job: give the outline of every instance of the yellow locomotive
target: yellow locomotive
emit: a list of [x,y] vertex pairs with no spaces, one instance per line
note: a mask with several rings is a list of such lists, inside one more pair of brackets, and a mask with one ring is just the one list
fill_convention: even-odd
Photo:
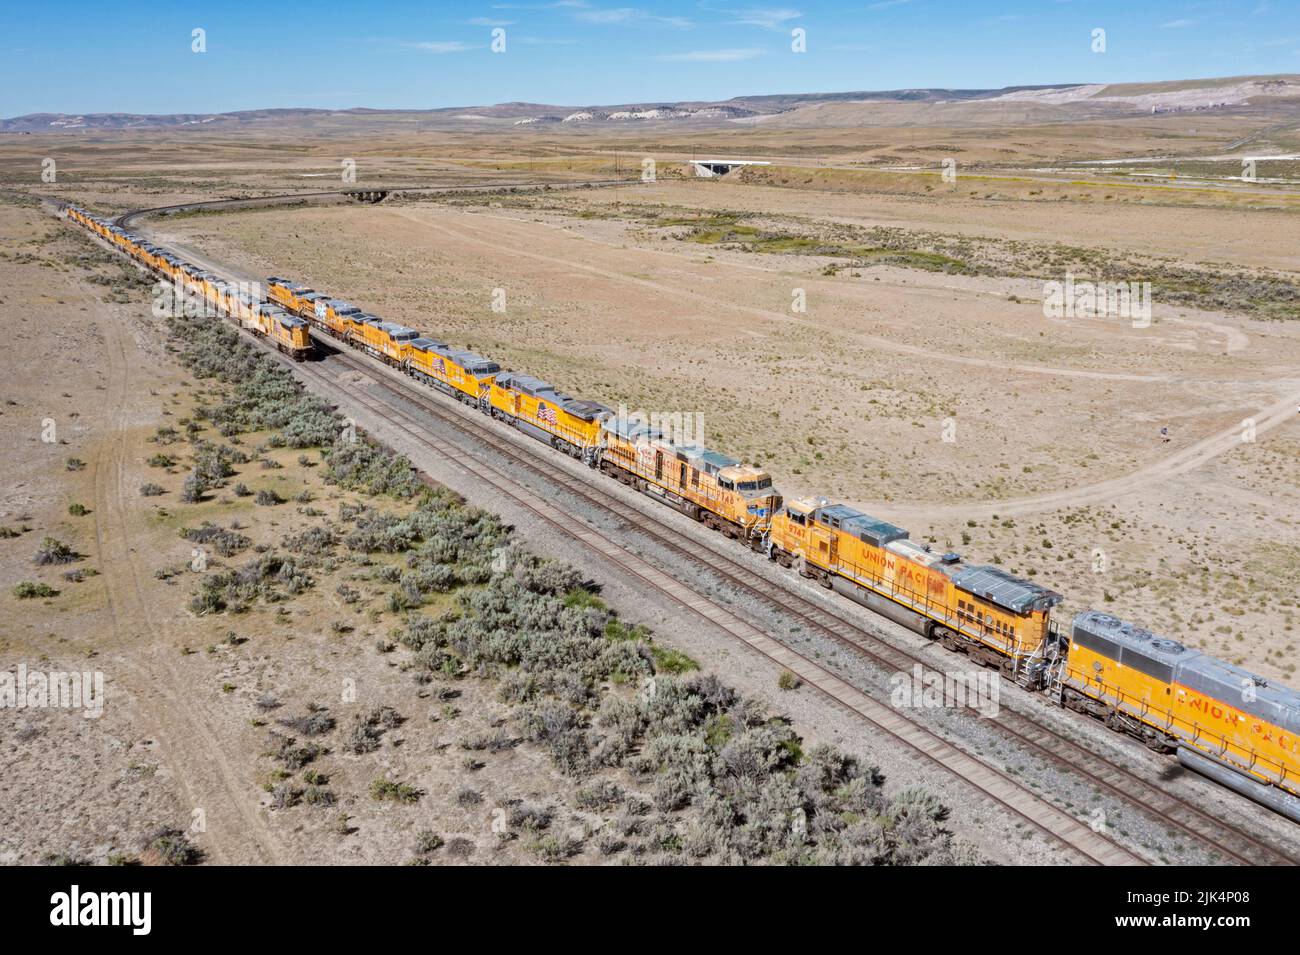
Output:
[[545,441],[553,447],[594,467],[598,462],[602,440],[601,422],[613,413],[612,409],[595,402],[575,398],[557,391],[552,385],[532,376],[511,372],[501,372],[491,380],[488,396],[488,413],[493,417],[507,422],[529,436]]
[[347,343],[395,367],[401,367],[409,353],[411,343],[420,337],[420,332],[399,324],[385,321],[376,316],[361,312],[347,316],[350,327]]
[[310,336],[305,322],[277,306],[264,302],[216,275],[182,259],[164,248],[147,242],[140,236],[70,205],[65,210],[68,219],[81,225],[112,244],[147,269],[172,282],[182,298],[190,297],[211,307],[213,314],[225,314],[249,331],[269,339],[283,352],[298,360],[303,360],[312,350]]
[[1025,686],[1036,687],[1042,684],[1046,668],[1050,609],[1062,600],[1059,594],[988,565],[966,565],[956,553],[936,554],[908,539],[908,531],[840,504],[807,499],[789,502],[773,519],[768,541],[769,557],[788,567],[797,566],[802,574],[955,651],[963,652],[982,665],[996,666]]
[[454,349],[443,343],[422,336],[411,341],[402,367],[408,375],[480,410],[487,411],[492,382],[501,369],[498,363],[469,351]]
[[908,531],[843,505],[815,498],[783,502],[768,473],[701,446],[676,444],[661,432],[593,401],[575,398],[532,376],[503,370],[496,362],[363,312],[360,308],[281,277],[267,279],[268,302],[105,220],[68,206],[66,216],[181,288],[300,359],[311,350],[309,324],[482,411],[729,536],[766,551],[772,559],[983,665],[994,666],[1028,689],[1044,689],[1065,707],[1100,719],[1159,751],[1174,751],[1187,766],[1300,822],[1300,693],[1103,613],[1088,610],[1075,616],[1068,634],[1059,633],[1049,618],[1061,595],[990,565],[968,565],[955,553],[937,554],[909,539]]
[[758,550],[782,500],[766,470],[743,466],[738,461],[702,446],[677,446],[660,431],[636,419],[619,416],[605,419],[601,426],[604,446],[600,456],[600,470],[659,500],[731,538],[745,540]]
[[1300,821],[1300,694],[1286,687],[1276,687],[1250,672],[1102,612],[1084,611],[1074,617],[1067,647],[1058,662],[1052,687],[1060,702],[1068,708],[1103,719],[1113,729],[1132,735],[1156,751],[1177,751],[1181,762]]

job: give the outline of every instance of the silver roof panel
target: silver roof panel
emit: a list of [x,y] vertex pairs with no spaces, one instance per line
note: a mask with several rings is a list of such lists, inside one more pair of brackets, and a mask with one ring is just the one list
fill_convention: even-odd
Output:
[[1060,595],[1036,584],[1021,579],[993,566],[984,565],[963,567],[950,575],[955,586],[1013,612],[1023,614],[1035,610],[1045,610],[1061,601]]

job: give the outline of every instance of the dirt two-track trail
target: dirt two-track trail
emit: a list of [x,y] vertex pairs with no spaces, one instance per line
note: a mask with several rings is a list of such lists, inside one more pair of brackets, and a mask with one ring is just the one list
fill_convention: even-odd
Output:
[[183,829],[200,820],[201,829],[190,833],[212,862],[220,864],[284,863],[285,850],[265,822],[254,782],[234,769],[212,727],[220,723],[214,707],[184,686],[177,664],[179,652],[174,638],[178,619],[153,604],[143,583],[153,575],[145,560],[153,546],[134,538],[128,512],[139,497],[127,464],[149,456],[137,420],[149,411],[150,358],[131,337],[131,319],[120,306],[106,316],[89,290],[82,285],[81,292],[103,336],[102,358],[105,374],[105,431],[108,435],[89,464],[94,487],[94,540],[111,616],[111,643],[104,654],[112,660],[109,684],[120,678],[134,695],[159,746],[159,755],[178,785],[178,796],[194,816],[176,822]]
[[[891,519],[912,522],[1019,516],[1063,508],[1096,505],[1151,487],[1193,470],[1241,445],[1246,428],[1244,421],[1124,475],[1081,486],[1001,500],[947,504],[900,505],[891,502],[853,501],[852,505],[888,515]],[[780,322],[784,327],[793,324],[815,325],[784,312],[756,308],[702,292],[698,284],[678,286],[597,266],[592,261],[529,250],[525,234],[514,234],[533,225],[509,216],[487,215],[444,217],[433,223],[426,216],[393,209],[394,214],[465,243],[469,243],[584,272],[676,298],[706,302],[711,308],[733,311]],[[1282,399],[1251,416],[1251,441],[1300,419],[1300,389],[1295,389]],[[1172,376],[1107,372],[1036,365],[1014,365],[1006,369],[1046,375],[1156,383],[1168,381]],[[995,360],[928,350],[871,336],[867,340],[872,347],[911,354],[926,359],[995,368],[1003,367]],[[671,255],[684,261],[691,260],[677,253],[649,250],[654,255]],[[492,218],[492,228],[475,225],[474,219]],[[1296,378],[1277,384],[1294,388]],[[574,235],[573,242],[592,242]],[[682,273],[689,283],[693,273]]]

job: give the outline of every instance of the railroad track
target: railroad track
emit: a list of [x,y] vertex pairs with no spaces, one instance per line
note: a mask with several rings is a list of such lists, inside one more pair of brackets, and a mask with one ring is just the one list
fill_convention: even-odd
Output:
[[[1145,814],[1153,813],[1233,863],[1249,865],[1295,865],[1299,860],[1240,828],[1225,823],[1188,800],[1158,787],[1103,755],[1003,704],[995,717],[985,717],[1011,739],[1049,763],[1082,776],[1095,787]],[[632,506],[590,482],[573,477],[563,484],[565,490],[591,507],[610,514],[683,559],[703,566],[748,599],[800,621],[804,626],[887,672],[908,672],[918,664],[926,674],[942,674],[930,660],[885,640],[862,624],[789,589],[762,588],[750,570],[729,555],[712,547],[696,548],[683,545],[681,535],[663,521]],[[479,421],[464,406],[431,392],[417,391],[408,378],[376,362],[345,352],[336,340],[314,334],[317,341],[335,349],[335,360],[362,372],[388,390],[404,385],[397,397],[416,403],[425,411],[488,446],[518,466],[553,482],[558,472],[537,462],[561,456],[539,444],[535,449],[506,440],[487,419]],[[386,371],[398,380],[391,384],[375,378],[374,371]],[[394,413],[410,418],[398,409]]]
[[[935,733],[880,705],[821,667],[648,565],[630,568],[625,547],[589,528],[574,534],[572,517],[556,519],[553,505],[539,499],[521,504],[550,524],[590,546],[681,605],[721,626],[762,654],[799,674],[812,687],[990,796],[995,801],[1093,861],[1143,861],[1107,838],[1086,838],[1069,826],[1045,824],[1015,798],[1016,789],[1080,827],[1081,823],[1047,803],[1006,774],[982,763]],[[1153,814],[1231,862],[1242,864],[1296,864],[1300,860],[1242,828],[1225,823],[1189,800],[1163,789],[1098,752],[1005,705],[991,721],[1004,736],[1047,761],[1082,776],[1095,787],[1146,814]],[[928,660],[893,643],[854,620],[817,603],[789,587],[762,589],[750,569],[712,547],[687,549],[675,528],[571,474],[563,487],[599,511],[609,513],[677,555],[704,567],[750,599],[803,622],[807,627],[886,671],[905,672],[919,664],[925,673],[942,673]],[[434,393],[413,387],[409,379],[373,360],[357,358],[339,349],[336,360],[362,371],[394,397],[415,402],[420,408],[549,481],[556,481],[553,452],[517,446],[463,408]],[[415,425],[410,436],[518,501],[509,477],[478,460],[470,467],[451,447],[420,433],[420,422],[394,405],[348,393],[387,420],[398,418]],[[296,371],[328,381],[328,375],[313,366],[291,365]],[[482,184],[482,189],[565,184],[553,183]],[[126,213],[119,222],[148,213],[175,210],[177,206]],[[456,192],[467,187],[428,187],[429,191]],[[245,200],[216,200],[203,206],[231,205]],[[396,383],[375,378],[374,371],[386,372]]]
[[[402,427],[410,439],[486,486],[491,487],[567,537],[597,552],[632,578],[710,624],[715,625],[776,664],[795,673],[804,683],[919,757],[954,776],[1029,825],[1073,851],[1092,865],[1143,865],[1146,860],[1043,799],[1009,773],[977,760],[922,724],[878,702],[821,666],[745,621],[714,599],[708,599],[628,550],[625,544],[578,520],[537,493],[521,487],[515,477],[428,434],[418,416],[352,388],[347,396],[383,419]],[[553,482],[556,478],[519,453],[508,440],[439,405],[437,396],[411,395],[399,385],[376,378],[372,366],[340,350],[333,360],[364,373],[378,386],[401,401],[413,401],[422,410],[462,430],[518,464]],[[338,380],[312,363],[294,363],[277,352],[273,353],[295,372],[336,386]],[[564,487],[611,513],[597,498],[566,483]]]
[[309,192],[272,194],[264,196],[207,200],[129,211],[113,218],[112,222],[121,228],[128,229],[135,220],[152,215],[194,211],[246,208],[344,198],[367,193],[383,192],[387,195],[406,196],[456,194],[454,193],[547,188],[562,189],[606,187],[639,184],[639,179],[621,179],[593,180],[534,180],[514,182],[471,183],[437,186],[380,186]]

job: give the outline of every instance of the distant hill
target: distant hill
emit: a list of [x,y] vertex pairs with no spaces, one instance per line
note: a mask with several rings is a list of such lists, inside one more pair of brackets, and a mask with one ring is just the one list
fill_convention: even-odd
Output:
[[586,128],[644,124],[771,124],[777,126],[856,126],[889,121],[924,122],[927,115],[951,116],[954,108],[973,121],[1014,118],[1022,122],[1107,115],[1232,109],[1267,102],[1273,105],[1300,105],[1300,75],[1234,77],[1135,84],[1059,84],[988,89],[914,89],[740,96],[723,101],[689,101],[566,106],[517,102],[423,110],[391,110],[361,107],[338,110],[297,108],[266,109],[210,114],[30,114],[0,121],[0,132],[21,133],[145,129],[228,128],[249,125],[326,122],[350,119],[385,119],[421,125],[493,128]]

